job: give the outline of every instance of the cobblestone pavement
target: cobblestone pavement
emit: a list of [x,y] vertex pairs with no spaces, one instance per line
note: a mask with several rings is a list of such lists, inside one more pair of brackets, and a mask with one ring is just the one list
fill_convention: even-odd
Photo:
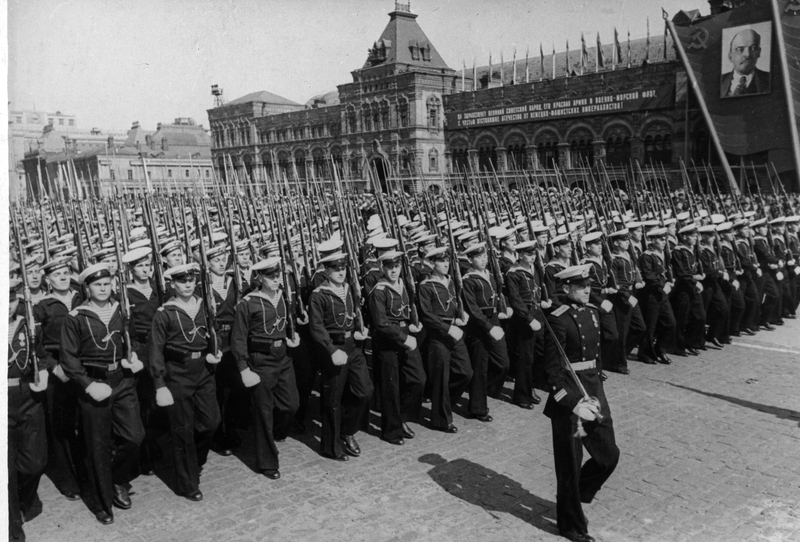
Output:
[[[359,436],[363,456],[341,464],[318,456],[316,438],[290,439],[280,445],[283,479],[273,482],[253,472],[250,455],[222,457],[212,453],[200,484],[206,500],[196,504],[175,496],[162,479],[169,479],[169,472],[133,481],[133,509],[115,512],[116,523],[109,527],[100,526],[82,502],[67,502],[45,478],[40,491],[45,513],[25,526],[30,541],[213,541],[227,540],[356,541],[429,541],[560,540],[555,525],[555,483],[549,423],[538,406],[532,413],[495,401],[490,404],[495,421],[488,424],[455,416],[460,432],[451,436],[416,425],[417,437],[399,448],[379,440],[375,429]],[[601,541],[800,540],[800,401],[794,389],[800,385],[800,321],[789,321],[780,329],[737,340],[722,351],[710,350],[697,357],[675,358],[672,366],[649,366],[633,362],[631,376],[611,374],[606,386],[622,454],[619,467],[593,504],[585,506],[591,533]]]

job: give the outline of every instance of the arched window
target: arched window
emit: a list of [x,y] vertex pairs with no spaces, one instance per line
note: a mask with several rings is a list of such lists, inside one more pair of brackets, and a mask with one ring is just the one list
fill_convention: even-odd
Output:
[[507,146],[507,166],[509,170],[516,171],[527,169],[527,157],[526,146],[524,142],[516,142]]
[[671,134],[667,125],[663,123],[657,123],[647,128],[644,139],[644,164],[660,164],[669,165],[672,161],[672,143]]
[[400,167],[402,171],[406,172],[410,172],[411,167],[411,163],[410,154],[407,149],[402,149],[400,155]]
[[435,149],[431,149],[429,152],[429,172],[439,172],[439,152]]
[[409,124],[409,110],[408,101],[403,98],[401,98],[397,105],[398,120],[400,127],[407,127]]
[[497,157],[496,146],[492,143],[486,143],[486,144],[478,148],[478,166],[480,171],[497,171]]
[[439,114],[441,102],[437,97],[431,96],[427,101],[427,123],[429,128],[437,130],[440,128],[440,114]]
[[626,166],[629,164],[631,157],[631,144],[630,137],[616,136],[618,137],[609,137],[606,143],[606,163],[610,166]]
[[537,156],[541,167],[545,168],[552,169],[559,164],[559,154],[558,143],[554,141],[548,141],[537,144]]
[[295,158],[294,163],[296,171],[296,174],[299,179],[305,179],[306,175],[305,158],[305,154],[302,150],[295,151]]
[[454,172],[460,172],[469,171],[469,158],[468,149],[464,147],[460,148],[456,148],[451,151],[451,160],[452,168]]
[[350,158],[350,174],[351,178],[356,179],[361,179],[360,162],[359,158],[356,153],[351,153]]
[[312,153],[313,171],[315,176],[318,181],[326,177],[327,171],[327,163],[323,151],[320,149],[315,149]]
[[589,167],[593,166],[594,162],[593,140],[590,138],[585,139],[573,139],[570,144],[571,164],[573,168],[584,167]]

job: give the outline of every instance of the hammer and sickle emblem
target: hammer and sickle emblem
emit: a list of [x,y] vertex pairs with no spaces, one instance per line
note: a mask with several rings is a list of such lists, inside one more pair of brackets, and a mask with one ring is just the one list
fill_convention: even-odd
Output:
[[789,14],[794,15],[800,15],[800,0],[790,0],[787,5],[784,11]]
[[709,37],[709,32],[704,28],[698,28],[691,36],[692,40],[690,44],[686,48],[693,49],[703,49],[707,48],[707,44]]

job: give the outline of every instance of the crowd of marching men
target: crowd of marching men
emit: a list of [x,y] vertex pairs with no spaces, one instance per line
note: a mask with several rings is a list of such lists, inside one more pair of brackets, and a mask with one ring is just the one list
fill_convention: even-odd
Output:
[[[800,264],[798,200],[790,194],[752,201],[729,196],[702,203],[684,192],[630,199],[619,193],[561,194],[531,188],[487,194],[476,191],[416,194],[345,194],[340,191],[278,196],[156,194],[67,202],[50,201],[13,208],[8,349],[10,536],[24,540],[22,525],[42,512],[36,489],[44,472],[67,500],[83,500],[101,524],[113,523],[115,509],[131,508],[130,483],[163,458],[164,429],[170,436],[175,493],[195,502],[202,499],[199,476],[210,450],[228,457],[241,445],[241,431],[252,430],[257,468],[269,479],[280,478],[279,445],[290,433],[307,431],[311,393],[319,392],[320,454],[342,462],[362,454],[355,436],[369,427],[369,411],[380,413],[380,439],[393,446],[413,438],[425,404],[430,401],[430,428],[456,434],[453,406],[466,394],[465,416],[492,423],[489,398],[499,399],[507,381],[514,381],[509,400],[526,411],[541,401],[537,390],[560,402],[553,375],[564,367],[547,342],[560,341],[566,361],[605,380],[608,372],[629,375],[633,363],[671,364],[671,356],[695,356],[708,348],[723,348],[734,337],[772,329],[797,313]],[[564,342],[547,321],[565,311],[564,285],[576,277],[585,278],[600,344]]]

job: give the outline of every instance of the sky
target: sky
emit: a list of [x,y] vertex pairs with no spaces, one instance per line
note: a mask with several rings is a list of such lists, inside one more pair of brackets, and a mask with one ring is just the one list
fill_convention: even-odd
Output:
[[[227,101],[263,89],[303,104],[313,96],[336,89],[336,85],[352,81],[351,71],[362,67],[372,43],[379,38],[395,5],[393,0],[65,0],[8,0],[8,40],[9,100],[11,109],[30,109],[76,115],[78,127],[125,130],[138,120],[146,130],[155,130],[157,122],[171,122],[177,117],[189,117],[208,127],[207,109],[213,107],[210,85],[219,84]],[[629,29],[633,39],[646,36],[649,16],[651,36],[662,36],[661,7],[672,16],[679,10],[700,9],[704,15],[709,12],[706,0],[409,0],[420,26],[451,68],[459,70],[463,62],[487,65],[490,51],[495,63],[502,53],[508,62],[516,46],[518,58],[523,58],[527,47],[535,57],[542,41],[546,54],[554,47],[563,52],[567,39],[577,49],[582,31],[591,47],[598,31],[603,43],[610,43],[615,26],[623,39]]]

